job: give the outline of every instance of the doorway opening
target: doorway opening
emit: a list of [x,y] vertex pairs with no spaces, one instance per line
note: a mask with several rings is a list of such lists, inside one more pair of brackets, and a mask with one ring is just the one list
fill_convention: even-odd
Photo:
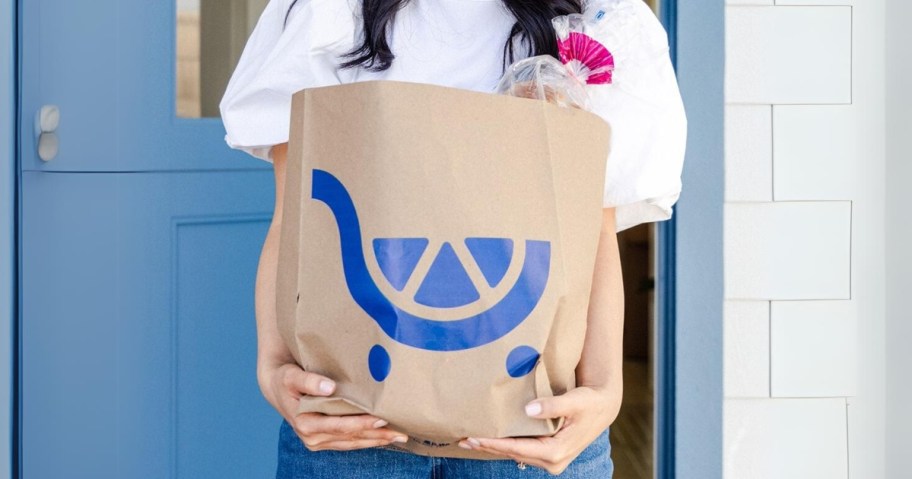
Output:
[[623,341],[624,359],[623,370],[624,392],[620,413],[611,427],[612,458],[615,465],[616,476],[628,479],[652,479],[654,475],[655,426],[654,415],[655,395],[654,391],[655,349],[655,309],[656,223],[648,223],[631,228],[620,233],[618,239],[623,276],[625,306],[624,311],[624,337]]

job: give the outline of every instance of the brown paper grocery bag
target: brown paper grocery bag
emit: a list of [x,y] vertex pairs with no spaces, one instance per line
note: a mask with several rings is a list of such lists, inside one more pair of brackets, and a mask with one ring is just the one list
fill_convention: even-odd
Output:
[[535,398],[562,394],[575,386],[575,369],[581,357],[600,225],[609,132],[608,124],[590,112],[560,108],[543,102],[415,83],[373,81],[302,90],[294,94],[277,279],[277,320],[281,335],[302,368],[333,378],[338,386],[332,397],[301,397],[298,411],[338,415],[372,413],[411,437],[404,446],[392,446],[423,455],[488,459],[504,459],[457,447],[458,438],[552,435],[564,421],[527,418],[523,405]]

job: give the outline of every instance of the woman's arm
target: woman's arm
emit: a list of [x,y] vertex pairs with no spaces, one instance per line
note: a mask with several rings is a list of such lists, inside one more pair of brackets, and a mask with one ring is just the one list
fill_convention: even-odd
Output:
[[255,294],[255,308],[258,349],[257,362],[257,379],[264,397],[290,424],[309,450],[350,450],[384,445],[394,442],[406,442],[408,438],[404,434],[386,427],[387,421],[369,414],[334,416],[317,413],[295,413],[302,395],[327,396],[333,393],[335,384],[331,379],[313,372],[303,370],[295,361],[280,335],[278,330],[275,300],[276,276],[280,238],[287,154],[287,142],[273,147],[272,153],[276,185],[276,196],[273,217],[264,242],[257,271]]
[[615,208],[603,208],[602,225],[595,265],[587,321],[587,329],[582,356],[576,370],[578,386],[586,386],[605,391],[612,400],[613,418],[619,410],[623,389],[622,367],[623,363],[624,296],[622,270],[616,231]]
[[255,308],[257,339],[257,378],[264,396],[272,404],[276,403],[269,386],[271,373],[283,364],[294,363],[294,359],[278,332],[276,312],[276,278],[282,214],[285,171],[287,152],[287,142],[273,147],[272,151],[275,181],[275,203],[273,217],[262,248],[258,265],[255,290]]

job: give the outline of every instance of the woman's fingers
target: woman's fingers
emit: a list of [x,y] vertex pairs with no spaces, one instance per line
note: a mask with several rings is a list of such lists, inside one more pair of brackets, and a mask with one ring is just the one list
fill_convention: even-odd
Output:
[[531,417],[542,418],[553,418],[574,416],[584,409],[589,400],[587,393],[586,388],[575,388],[561,395],[536,399],[528,403],[525,407],[526,414]]
[[334,444],[333,449],[353,449],[361,447],[372,447],[371,445],[357,446],[357,444],[370,444],[374,445],[385,444],[396,441],[401,442],[407,442],[407,435],[382,426],[387,422],[370,415],[332,416],[315,413],[304,413],[295,417],[295,428],[300,438],[309,449],[314,450],[325,448],[327,444]]
[[[303,436],[331,436],[336,439],[328,439],[330,440],[347,439],[354,437],[377,438],[387,438],[392,440],[396,437],[407,437],[403,433],[384,427],[387,422],[371,415],[360,415],[338,416],[326,415],[318,413],[301,413],[294,418],[293,426],[299,434]],[[323,440],[329,440],[324,437]]]
[[314,446],[307,446],[311,451],[324,450],[338,450],[345,451],[380,446],[389,444],[390,440],[370,439],[360,439],[362,440],[346,441],[334,441],[322,443]]
[[335,382],[324,376],[298,368],[288,368],[283,379],[285,387],[289,390],[303,394],[315,396],[327,396],[333,393],[335,389]]
[[311,434],[304,437],[306,443],[308,440],[314,444],[321,444],[331,442],[338,442],[364,440],[378,440],[388,442],[398,442],[403,443],[407,441],[407,435],[388,429],[379,429],[377,430],[367,430],[346,435],[329,433],[321,433]]
[[326,433],[341,435],[352,434],[368,430],[375,430],[379,427],[385,426],[386,422],[375,416],[369,415],[359,415],[337,416],[317,414],[316,416],[312,416],[307,419],[308,426],[313,432]]
[[530,459],[549,461],[557,458],[552,456],[552,454],[557,454],[556,448],[556,444],[550,441],[546,441],[540,438],[472,438],[467,441],[474,446],[473,449],[481,450],[514,458],[520,458],[527,462],[531,463]]
[[516,461],[520,461],[543,469],[554,475],[560,474],[569,464],[573,460],[563,451],[558,444],[538,438],[475,438],[479,444],[472,448],[492,454],[506,456]]
[[555,466],[540,458],[529,455],[524,451],[519,450],[513,445],[504,446],[503,444],[498,444],[496,447],[485,441],[477,445],[473,444],[472,449],[488,453],[497,456],[501,456],[512,459],[518,462],[522,462],[546,470],[550,472]]
[[314,433],[307,435],[320,442],[361,439],[380,439],[394,441],[401,437],[398,442],[404,442],[408,439],[406,435],[397,431],[385,428],[366,430],[346,434],[334,433]]

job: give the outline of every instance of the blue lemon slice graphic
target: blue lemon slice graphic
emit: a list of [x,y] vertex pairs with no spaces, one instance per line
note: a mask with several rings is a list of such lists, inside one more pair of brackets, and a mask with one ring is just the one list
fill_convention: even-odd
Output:
[[489,286],[496,287],[504,277],[509,266],[513,253],[513,243],[511,239],[503,238],[466,238],[465,243],[482,272]]
[[477,301],[480,297],[478,291],[463,267],[452,246],[449,242],[444,242],[414,298],[417,303],[438,308],[445,308],[462,306]]
[[428,238],[375,238],[373,242],[374,252],[381,269],[389,283],[398,291],[402,291],[417,264],[427,247],[428,243]]
[[[313,169],[311,197],[326,204],[333,214],[339,230],[342,263],[346,284],[354,300],[390,338],[402,344],[430,351],[457,351],[485,345],[502,337],[524,321],[536,307],[544,292],[549,275],[551,256],[550,241],[525,240],[525,256],[516,282],[499,301],[485,311],[459,319],[443,321],[422,317],[400,308],[379,289],[367,267],[357,211],[350,195],[342,183],[326,170]],[[479,293],[465,271],[451,244],[444,242],[415,295],[414,302],[436,308],[451,308],[466,305],[479,299]],[[387,281],[399,292],[403,289],[428,245],[427,238],[377,238],[371,243],[380,268]],[[489,285],[493,287],[502,282],[512,257],[513,247],[512,240],[501,238],[465,238],[465,244]],[[506,364],[510,375],[516,377],[528,373],[539,356],[529,346],[522,346]],[[391,367],[388,353],[379,345],[375,345],[369,355],[372,376],[380,382],[388,375]]]

